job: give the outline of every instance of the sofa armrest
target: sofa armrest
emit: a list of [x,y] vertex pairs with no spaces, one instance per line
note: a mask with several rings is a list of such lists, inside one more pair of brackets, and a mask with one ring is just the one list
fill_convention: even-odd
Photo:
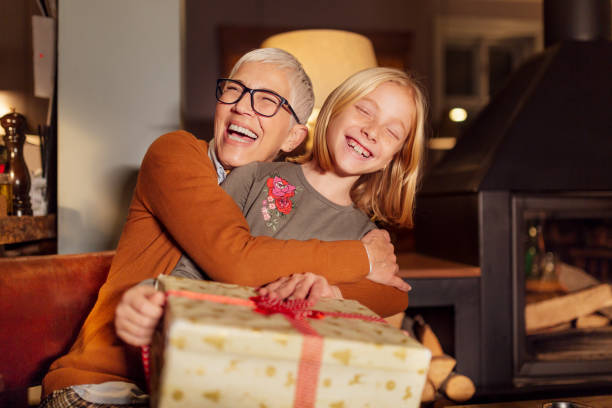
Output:
[[0,259],[0,344],[2,356],[0,363],[0,392],[26,388],[31,385],[39,384],[52,362],[59,356],[67,352],[73,343],[86,317],[96,301],[99,289],[106,279],[114,253],[113,251],[71,255],[50,255]]

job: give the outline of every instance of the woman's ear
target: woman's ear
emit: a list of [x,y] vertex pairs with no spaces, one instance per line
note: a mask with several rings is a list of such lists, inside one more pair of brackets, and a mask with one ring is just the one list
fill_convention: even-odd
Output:
[[281,146],[281,151],[288,153],[292,151],[298,147],[306,137],[308,134],[308,128],[306,125],[296,124],[291,129],[288,136],[285,140]]

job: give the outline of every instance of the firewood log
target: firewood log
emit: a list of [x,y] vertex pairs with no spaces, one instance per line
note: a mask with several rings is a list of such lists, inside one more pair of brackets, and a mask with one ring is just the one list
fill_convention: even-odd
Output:
[[[597,279],[583,270],[574,266],[563,263],[561,263],[559,270],[559,284],[568,292],[572,292],[588,288],[602,283]],[[597,310],[597,312],[607,317],[612,321],[612,306],[608,306]]]
[[527,334],[532,335],[550,333],[560,332],[568,330],[572,328],[572,323],[570,322],[565,322],[554,326],[541,328],[541,329],[530,330]]
[[415,316],[414,321],[415,322],[414,329],[417,340],[421,342],[424,346],[430,350],[433,356],[440,356],[445,354],[441,346],[437,337],[431,328],[428,324],[424,322],[423,318],[419,315],[420,316]]
[[612,320],[612,306],[608,306],[598,310],[597,312],[607,317],[611,320]]
[[525,308],[525,326],[528,333],[534,330],[557,325],[594,312],[604,307],[609,306],[612,302],[612,291],[609,284],[602,284],[597,286],[576,292],[539,302],[528,304]]
[[400,313],[386,317],[385,320],[387,323],[393,327],[398,328],[398,329],[402,327],[402,323],[405,315],[404,311]]
[[442,385],[439,390],[450,399],[457,402],[461,402],[469,400],[475,394],[475,385],[469,377],[460,374],[452,373],[450,375]]
[[576,328],[598,328],[607,326],[610,322],[610,319],[608,317],[597,314],[589,314],[591,315],[582,316],[577,319],[575,324]]
[[436,389],[433,384],[430,380],[426,380],[423,390],[421,398],[421,402],[424,403],[431,402],[435,400],[436,394]]
[[427,377],[432,383],[437,390],[442,384],[452,372],[456,364],[456,360],[450,356],[444,355],[438,356],[433,356],[431,360],[429,369]]

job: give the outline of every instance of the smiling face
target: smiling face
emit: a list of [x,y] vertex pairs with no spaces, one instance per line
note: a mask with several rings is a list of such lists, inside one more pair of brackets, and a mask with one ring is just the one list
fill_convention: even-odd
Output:
[[[272,117],[264,117],[255,113],[251,106],[250,94],[246,93],[236,104],[227,104],[217,103],[215,114],[215,127],[214,134],[217,157],[225,169],[229,169],[256,161],[270,161],[274,159],[280,150],[290,151],[299,144],[294,138],[295,132],[299,132],[303,125],[292,125],[292,116],[288,111],[282,108]],[[290,86],[286,71],[273,64],[268,63],[250,62],[242,65],[232,78],[252,89],[263,89],[270,90],[288,99],[290,95]]]
[[375,172],[385,167],[402,147],[408,136],[415,116],[414,100],[410,89],[393,82],[384,82],[368,94],[343,108],[338,114],[331,118],[326,133],[326,139],[329,150],[334,163],[334,172],[341,176],[357,176]]

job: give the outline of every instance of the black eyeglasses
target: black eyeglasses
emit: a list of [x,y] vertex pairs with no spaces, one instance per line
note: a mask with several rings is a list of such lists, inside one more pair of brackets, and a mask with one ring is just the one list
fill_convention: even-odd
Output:
[[278,112],[281,106],[285,106],[299,124],[301,122],[293,109],[285,98],[272,91],[259,89],[250,89],[238,81],[230,79],[221,78],[217,80],[216,95],[217,101],[224,104],[233,104],[239,102],[246,92],[250,94],[251,106],[253,110],[258,114],[265,117],[272,117]]

